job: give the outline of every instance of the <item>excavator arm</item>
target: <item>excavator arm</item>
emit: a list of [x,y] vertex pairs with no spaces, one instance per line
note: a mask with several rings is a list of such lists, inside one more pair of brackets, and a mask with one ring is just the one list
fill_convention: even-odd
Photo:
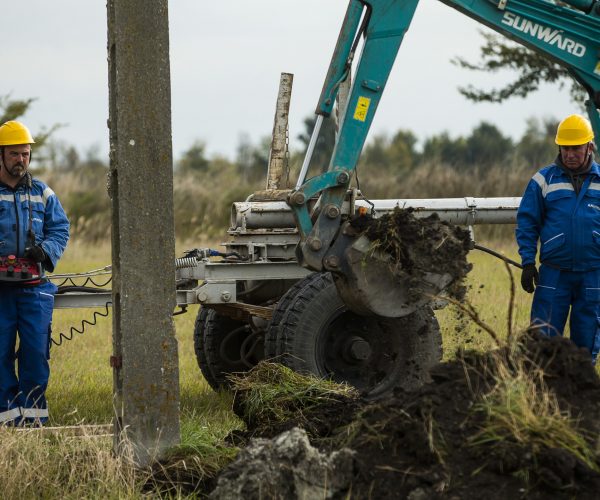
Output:
[[[419,0],[350,0],[345,17],[316,110],[317,120],[296,187],[288,197],[301,237],[296,253],[300,264],[315,271],[330,271],[339,278],[338,290],[350,306],[358,312],[388,316],[403,315],[412,312],[390,302],[387,283],[380,284],[375,291],[368,283],[378,283],[377,279],[363,280],[359,295],[347,300],[347,290],[356,289],[357,282],[352,277],[355,273],[347,264],[346,248],[354,242],[347,238],[341,208],[372,122],[405,33],[410,25]],[[546,0],[439,0],[479,22],[561,64],[586,90],[589,96],[586,106],[598,145],[600,144],[600,0],[566,0],[569,7],[558,5]],[[354,81],[329,166],[326,173],[304,180],[323,118],[331,115],[340,84],[349,76],[361,37],[364,41],[354,76]],[[310,212],[308,201],[318,196],[320,200]]]

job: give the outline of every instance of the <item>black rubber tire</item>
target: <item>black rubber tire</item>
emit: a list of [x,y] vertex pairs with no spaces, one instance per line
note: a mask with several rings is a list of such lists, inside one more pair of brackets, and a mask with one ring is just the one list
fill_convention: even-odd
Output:
[[[201,309],[196,320],[194,335],[194,344],[197,361],[205,379],[213,389],[218,390],[229,386],[228,375],[232,373],[239,373],[247,371],[264,358],[263,345],[259,346],[259,354],[244,361],[240,354],[245,340],[249,337],[251,330],[248,324],[217,314],[214,309]],[[222,344],[227,340],[227,345]]]
[[290,287],[277,303],[274,309],[265,338],[265,358],[277,361],[281,354],[280,350],[279,334],[281,322],[289,305],[302,289],[320,276],[320,273],[313,273],[296,282],[292,287]]
[[289,303],[280,324],[277,339],[282,363],[298,372],[308,373],[353,385],[367,398],[376,399],[389,395],[398,387],[409,389],[417,387],[427,380],[429,369],[440,361],[442,353],[439,326],[431,308],[425,307],[404,318],[385,318],[374,316],[360,316],[347,309],[340,298],[330,274],[320,274],[304,286]]
[[218,383],[210,368],[204,349],[205,344],[204,339],[205,324],[208,313],[210,309],[200,307],[195,321],[194,332],[194,349],[198,365],[206,381],[213,389],[218,387]]

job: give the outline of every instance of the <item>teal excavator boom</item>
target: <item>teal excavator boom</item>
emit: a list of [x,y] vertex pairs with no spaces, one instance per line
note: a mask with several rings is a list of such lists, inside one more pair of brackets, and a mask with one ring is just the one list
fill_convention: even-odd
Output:
[[[341,208],[372,122],[405,33],[410,25],[419,0],[351,0],[349,4],[316,110],[317,121],[296,187],[288,197],[301,237],[296,253],[300,263],[311,270],[332,272],[340,294],[348,306],[359,313],[395,317],[409,314],[421,304],[406,304],[407,290],[377,263],[367,266],[364,262],[369,256],[364,244],[347,235],[347,221],[343,221]],[[586,107],[596,138],[596,144],[600,146],[600,0],[566,0],[559,5],[546,0],[439,0],[507,37],[540,53],[564,67],[575,80],[581,84],[589,96]],[[328,169],[326,173],[304,180],[322,120],[332,113],[340,84],[349,76],[355,57],[357,65],[348,102]],[[435,294],[447,284],[443,276],[431,276],[428,291]],[[315,209],[309,210],[308,200],[320,197]],[[360,57],[356,54],[361,38],[363,42]]]

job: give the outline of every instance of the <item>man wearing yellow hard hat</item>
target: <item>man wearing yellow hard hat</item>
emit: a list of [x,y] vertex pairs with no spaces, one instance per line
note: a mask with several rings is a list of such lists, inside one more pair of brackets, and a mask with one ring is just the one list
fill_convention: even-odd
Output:
[[[66,246],[69,236],[69,221],[56,195],[46,184],[32,177],[28,170],[31,157],[31,145],[35,143],[27,127],[18,121],[9,121],[0,126],[0,425],[35,425],[44,423],[48,418],[48,409],[45,393],[49,377],[49,354],[52,312],[57,287],[45,279],[44,271],[53,271]],[[19,338],[19,350],[15,353],[17,334]],[[18,359],[18,377],[15,371],[15,359]]]
[[[570,311],[570,337],[575,344],[588,350],[595,364],[600,346],[600,167],[594,160],[594,133],[588,120],[583,116],[575,114],[565,118],[558,126],[555,142],[559,147],[559,153],[553,163],[537,172],[529,182],[518,210],[516,235],[523,266],[521,281],[523,289],[530,294],[535,291],[532,304],[531,319],[547,335],[562,335]],[[538,273],[536,262],[538,242],[540,267]]]

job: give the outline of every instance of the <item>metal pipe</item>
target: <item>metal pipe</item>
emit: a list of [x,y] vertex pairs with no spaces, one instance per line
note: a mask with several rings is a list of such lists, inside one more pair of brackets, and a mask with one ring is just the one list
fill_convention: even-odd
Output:
[[[413,209],[416,217],[426,217],[436,212],[441,219],[459,225],[492,224],[510,224],[516,222],[516,214],[521,198],[515,197],[475,198],[471,197],[463,198],[431,199],[395,199],[371,200],[374,206],[376,215],[381,215],[392,210],[396,207]],[[290,228],[295,228],[295,222],[290,208],[285,201],[268,201],[266,202],[237,202],[232,205],[231,214],[231,230]],[[363,207],[370,211],[372,206],[365,200],[358,199],[356,203],[356,208]],[[345,202],[342,207],[342,213],[348,214],[349,208],[349,203]]]
[[324,117],[321,115],[317,115],[317,117],[304,160],[301,169],[295,188],[297,190],[303,185],[308,169],[310,162],[312,158],[318,137],[323,121]]
[[[466,197],[462,198],[428,199],[372,200],[376,213],[380,214],[391,211],[396,207],[413,209],[416,217],[427,217],[434,213],[438,214],[441,219],[459,225],[494,224],[509,224],[516,223],[516,214],[521,201],[521,197],[499,197],[483,198]],[[356,206],[370,208],[369,204],[364,200],[357,200]]]

